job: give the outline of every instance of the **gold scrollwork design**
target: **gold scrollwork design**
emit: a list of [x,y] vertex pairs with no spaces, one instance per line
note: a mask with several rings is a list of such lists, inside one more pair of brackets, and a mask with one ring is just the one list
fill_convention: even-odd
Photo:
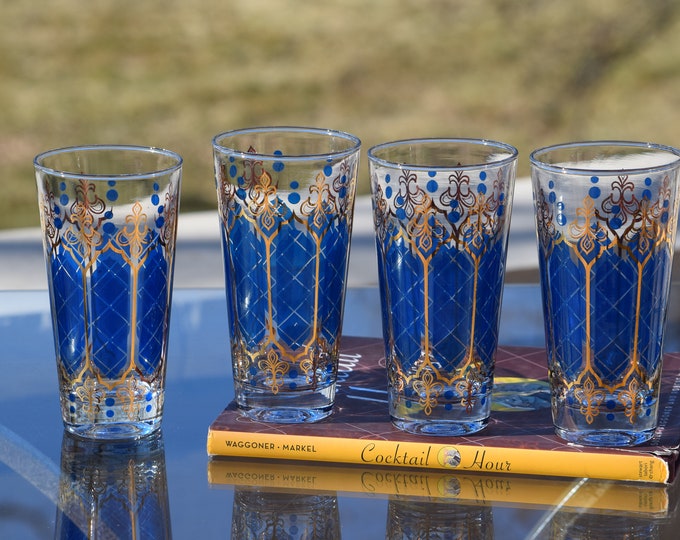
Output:
[[466,408],[466,412],[471,413],[478,401],[480,392],[485,378],[488,376],[488,372],[480,358],[476,357],[474,361],[465,371],[462,377],[454,383],[457,394],[461,396],[461,405]]
[[250,194],[247,205],[249,211],[255,219],[258,224],[267,235],[271,235],[278,224],[277,216],[279,211],[272,201],[277,200],[277,187],[273,185],[271,176],[266,171],[262,173],[259,179],[250,189]]
[[306,383],[313,386],[316,382],[318,376],[317,371],[318,367],[322,364],[323,360],[337,354],[337,351],[332,351],[330,345],[326,339],[320,336],[316,341],[306,346],[301,354],[300,367],[305,375]]
[[599,256],[600,250],[605,249],[609,242],[607,232],[598,219],[593,199],[588,197],[583,201],[583,206],[576,209],[576,216],[573,222],[568,227],[569,236],[574,240],[576,246],[575,251],[578,257],[587,265],[590,260],[595,259]]
[[96,418],[100,403],[101,392],[95,379],[90,377],[81,381],[72,391],[80,401],[79,405],[79,409],[82,415],[92,421]]
[[426,259],[428,263],[434,253],[438,247],[445,243],[447,233],[444,227],[435,217],[437,211],[430,198],[425,194],[423,198],[415,204],[413,214],[406,225],[406,237],[416,253],[418,254],[421,259]]
[[265,383],[271,390],[273,394],[277,394],[283,385],[284,383],[284,376],[289,372],[290,366],[289,362],[282,361],[280,356],[274,349],[270,349],[263,358],[258,361],[258,368],[265,373]]
[[326,182],[324,173],[320,171],[317,175],[314,183],[309,188],[309,197],[301,204],[301,211],[303,216],[310,216],[312,219],[312,227],[309,228],[311,233],[316,236],[325,233],[328,217],[337,213],[337,209],[335,203],[335,197],[331,194],[330,187]]
[[56,225],[57,216],[55,212],[55,198],[53,192],[49,190],[49,187],[45,181],[43,184],[40,200],[41,207],[40,214],[41,227],[44,232],[46,250],[48,248],[50,257],[59,243],[59,230]]
[[143,211],[143,207],[139,202],[135,202],[132,207],[132,213],[125,217],[125,225],[115,236],[115,244],[112,245],[112,249],[122,256],[128,265],[135,267],[143,262],[143,254],[145,249],[149,244],[149,234],[150,230],[147,223],[147,216]]
[[627,386],[623,389],[619,391],[618,396],[619,401],[625,408],[625,415],[632,424],[637,420],[637,412],[641,403],[641,395],[640,397],[641,386],[640,381],[635,377],[630,379]]
[[554,240],[558,235],[555,223],[555,216],[552,210],[553,205],[550,204],[546,198],[545,192],[542,188],[538,190],[536,204],[536,218],[539,241],[548,256],[551,253]]
[[435,375],[431,370],[427,370],[421,373],[419,378],[412,381],[412,386],[414,390],[419,397],[419,403],[423,406],[423,410],[426,415],[431,415],[433,407],[436,407],[438,400],[438,396],[443,392],[445,388],[443,384],[437,380]]
[[597,382],[591,376],[587,376],[584,381],[573,388],[574,397],[579,401],[581,414],[586,418],[587,423],[591,424],[599,413],[601,404],[604,402],[606,395]]
[[123,402],[121,409],[128,418],[128,419],[133,420],[140,417],[140,412],[143,405],[139,400],[139,387],[136,381],[130,378],[125,378],[125,380],[118,384],[115,389],[117,398]]
[[176,232],[179,206],[178,195],[174,190],[169,190],[165,196],[165,203],[163,209],[164,220],[159,232],[159,241],[164,248],[164,252],[168,263],[168,267],[172,268],[174,259],[176,239]]
[[90,268],[97,258],[97,248],[101,246],[103,240],[99,225],[105,219],[104,215],[106,208],[105,202],[96,194],[95,185],[85,180],[81,180],[75,189],[76,197],[68,212],[67,219],[75,227],[68,227],[61,237],[62,243],[72,253],[77,254],[83,269]]

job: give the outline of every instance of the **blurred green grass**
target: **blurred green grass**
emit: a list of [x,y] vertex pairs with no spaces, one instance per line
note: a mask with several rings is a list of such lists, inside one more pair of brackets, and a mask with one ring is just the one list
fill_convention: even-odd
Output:
[[[350,131],[361,138],[365,149],[378,142],[409,137],[446,136],[491,138],[513,144],[521,150],[519,175],[528,175],[528,153],[535,147],[568,140],[611,138],[645,140],[680,146],[680,3],[670,0],[574,0],[567,2],[552,0],[354,0],[309,2],[302,0],[100,0],[96,2],[61,0],[40,3],[0,0],[0,172],[4,192],[0,200],[0,228],[38,225],[32,159],[36,153],[53,147],[95,143],[127,143],[167,147],[185,156],[182,211],[216,208],[210,140],[219,131],[257,125],[310,125]],[[367,163],[363,160],[359,191],[368,193]]]

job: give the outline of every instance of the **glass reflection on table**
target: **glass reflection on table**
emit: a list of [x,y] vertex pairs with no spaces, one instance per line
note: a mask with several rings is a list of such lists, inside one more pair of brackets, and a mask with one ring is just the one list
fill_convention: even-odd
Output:
[[463,504],[445,500],[433,500],[424,502],[394,498],[389,501],[386,540],[405,540],[428,539],[436,540],[457,539],[493,540],[494,536],[493,517],[493,512],[491,507]]
[[72,540],[76,539],[143,538],[158,539],[171,538],[170,518],[163,439],[160,431],[139,441],[102,441],[86,440],[64,432],[62,443],[58,512],[56,522],[55,538]]
[[323,539],[341,539],[341,532],[337,496],[332,493],[315,493],[279,492],[257,487],[237,487],[234,491],[234,497],[231,536],[232,540],[285,539],[290,540]]

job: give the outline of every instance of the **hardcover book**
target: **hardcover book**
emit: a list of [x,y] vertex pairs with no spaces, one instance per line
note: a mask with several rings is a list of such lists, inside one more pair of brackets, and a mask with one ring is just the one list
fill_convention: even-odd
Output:
[[567,443],[555,435],[552,422],[545,350],[541,348],[517,347],[499,347],[496,360],[492,412],[488,427],[474,435],[459,437],[440,437],[408,434],[393,427],[388,413],[385,363],[383,341],[378,338],[343,337],[336,401],[333,415],[319,423],[303,425],[270,424],[254,421],[241,414],[233,401],[209,427],[207,445],[208,455],[345,463],[373,467],[419,468],[462,473],[485,473],[621,480],[669,484],[676,476],[680,446],[680,353],[668,353],[664,358],[659,414],[659,426],[652,440],[641,446],[622,449],[578,446]]

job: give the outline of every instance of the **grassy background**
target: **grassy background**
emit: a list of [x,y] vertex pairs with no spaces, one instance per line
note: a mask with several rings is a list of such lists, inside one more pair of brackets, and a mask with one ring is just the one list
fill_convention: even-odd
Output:
[[[528,153],[537,146],[570,140],[605,138],[647,140],[680,146],[680,2],[671,0],[337,0],[121,0],[25,2],[18,0],[0,0],[0,174],[3,186],[0,201],[0,228],[38,225],[32,159],[36,153],[53,147],[94,143],[125,143],[161,146],[180,152],[185,158],[182,211],[216,208],[210,143],[213,135],[224,130],[257,125],[310,125],[350,131],[361,138],[365,149],[378,142],[408,137],[435,136],[485,137],[512,143],[520,149],[520,175],[528,174]],[[368,193],[367,163],[363,159],[360,192]]]

